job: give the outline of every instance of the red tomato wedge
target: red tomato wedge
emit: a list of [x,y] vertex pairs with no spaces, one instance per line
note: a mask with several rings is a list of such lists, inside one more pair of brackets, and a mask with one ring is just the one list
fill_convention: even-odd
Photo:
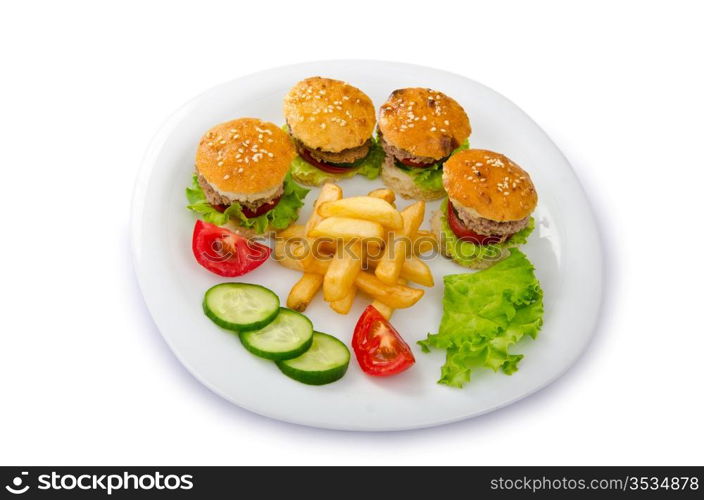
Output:
[[234,277],[243,275],[257,268],[267,260],[271,253],[271,249],[264,245],[250,240],[224,228],[198,220],[195,225],[193,234],[192,247],[194,255],[199,264],[213,273],[226,277]]
[[409,347],[392,325],[371,305],[366,308],[355,326],[352,342],[352,346],[359,364],[365,373],[375,376],[387,376],[397,374],[409,368],[415,363],[415,359]]
[[455,209],[448,200],[447,206],[448,204],[448,223],[453,232],[461,241],[468,241],[477,245],[486,245],[495,244],[501,242],[502,238],[501,236],[491,235],[481,235],[467,228],[460,219]]
[[317,160],[310,155],[305,149],[301,148],[299,154],[305,161],[319,169],[326,172],[336,174],[344,173],[349,172],[351,167],[340,166],[334,165],[324,162]]

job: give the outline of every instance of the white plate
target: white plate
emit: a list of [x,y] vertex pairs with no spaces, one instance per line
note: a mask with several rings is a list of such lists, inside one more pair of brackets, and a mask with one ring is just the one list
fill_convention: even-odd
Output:
[[[598,231],[585,194],[566,159],[539,126],[510,101],[490,89],[464,77],[434,69],[398,63],[363,61],[332,61],[301,64],[264,71],[215,87],[185,105],[169,119],[149,148],[136,187],[133,209],[133,246],[136,271],[147,306],[166,341],[181,362],[203,384],[231,402],[259,414],[304,425],[347,430],[396,430],[433,426],[471,417],[505,406],[535,392],[560,376],[579,356],[587,344],[597,319],[601,292],[602,263]],[[194,216],[185,209],[184,190],[191,180],[195,150],[201,135],[214,124],[241,116],[254,116],[282,124],[282,97],[296,81],[316,74],[345,80],[364,90],[379,107],[394,88],[424,86],[440,90],[457,99],[468,112],[472,125],[471,145],[504,153],[531,173],[541,200],[535,213],[537,227],[524,250],[535,265],[544,290],[545,324],[536,341],[524,339],[513,351],[525,354],[518,372],[511,376],[487,371],[474,373],[472,382],[460,390],[437,384],[444,352],[422,353],[415,342],[436,331],[441,317],[442,275],[466,271],[441,257],[430,262],[437,283],[414,308],[395,312],[393,323],[411,345],[417,358],[416,365],[405,373],[388,378],[372,378],[362,373],[353,358],[346,376],[337,383],[319,387],[305,386],[282,375],[274,364],[247,353],[234,335],[222,331],[202,314],[201,303],[205,289],[224,280],[203,270],[194,259],[190,247]],[[349,345],[354,324],[368,301],[359,297],[347,317],[332,312],[319,296],[306,312],[318,329],[333,334]],[[283,301],[299,274],[270,261],[240,280],[264,285],[277,292]],[[383,183],[358,177],[341,182],[346,195],[363,194]],[[301,218],[307,218],[318,190],[309,193]],[[428,205],[428,218],[439,203]]]

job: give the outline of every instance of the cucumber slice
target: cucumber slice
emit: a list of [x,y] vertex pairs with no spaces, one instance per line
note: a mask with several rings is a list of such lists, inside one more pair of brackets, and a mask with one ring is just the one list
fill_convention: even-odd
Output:
[[294,358],[308,350],[312,343],[313,329],[311,321],[304,315],[286,308],[280,308],[279,312],[275,319],[261,329],[241,332],[240,339],[245,348],[257,356],[276,361]]
[[214,322],[224,328],[238,332],[246,331],[261,328],[271,322],[278,314],[280,305],[278,296],[270,290],[260,285],[234,282],[216,285],[207,290],[204,297],[203,308],[206,315]]
[[336,338],[325,333],[314,332],[311,347],[300,356],[295,358],[277,362],[277,365],[284,374],[297,381],[311,385],[322,385],[336,381],[343,377],[347,370],[350,358],[350,353],[346,345]]

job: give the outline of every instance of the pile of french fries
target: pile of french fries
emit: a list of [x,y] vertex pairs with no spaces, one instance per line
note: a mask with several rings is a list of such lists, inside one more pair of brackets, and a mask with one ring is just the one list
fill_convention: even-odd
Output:
[[341,314],[348,313],[358,292],[362,292],[373,299],[372,303],[388,320],[395,309],[407,308],[419,301],[425,291],[406,285],[411,282],[430,287],[434,285],[431,269],[417,256],[433,247],[432,233],[418,230],[425,213],[425,203],[420,201],[399,211],[395,207],[395,196],[392,190],[382,188],[372,191],[366,196],[343,198],[342,190],[338,185],[329,183],[323,186],[314,207],[313,213],[305,225],[294,225],[279,233],[275,245],[275,258],[283,266],[300,271],[304,274],[291,289],[287,299],[287,307],[303,312],[322,287],[324,299],[333,310]]

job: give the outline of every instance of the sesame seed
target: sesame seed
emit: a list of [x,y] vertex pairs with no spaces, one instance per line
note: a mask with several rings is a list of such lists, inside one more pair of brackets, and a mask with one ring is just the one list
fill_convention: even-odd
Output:
[[243,167],[241,167],[238,169],[238,173],[242,173],[244,171]]
[[434,127],[431,127],[430,131],[433,132],[437,130],[436,127],[432,126]]
[[220,161],[216,164],[221,167],[224,165],[224,162],[222,161]]
[[270,152],[268,153],[267,153],[270,158],[273,158],[274,156],[274,154]]
[[226,141],[225,140],[221,140],[220,139],[219,144],[226,144]]
[[213,142],[208,142],[207,145],[212,147],[214,144]]
[[445,120],[444,123],[445,125],[449,125],[449,121],[447,120]]
[[223,178],[224,180],[228,180],[230,177],[229,173],[228,175],[227,173]]
[[325,123],[321,123],[320,126],[321,129],[325,129],[326,128],[326,124]]

